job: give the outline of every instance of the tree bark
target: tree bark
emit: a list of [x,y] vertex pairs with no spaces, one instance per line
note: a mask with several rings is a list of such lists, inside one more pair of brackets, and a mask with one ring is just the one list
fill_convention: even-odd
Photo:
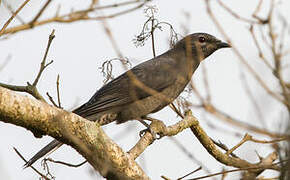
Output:
[[131,179],[150,179],[134,160],[132,157],[125,152],[106,135],[102,129],[97,123],[89,121],[77,115],[55,107],[37,100],[19,94],[4,88],[0,87],[0,121],[23,127],[33,132],[35,136],[39,137],[43,135],[48,135],[53,137],[62,142],[71,146],[75,149],[104,177],[108,179],[120,179],[124,180]]

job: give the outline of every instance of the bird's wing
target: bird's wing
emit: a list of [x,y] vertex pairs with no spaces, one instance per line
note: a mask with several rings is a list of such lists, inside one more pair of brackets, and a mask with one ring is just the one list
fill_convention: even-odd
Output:
[[[73,112],[76,113],[84,117],[108,110],[115,107],[120,107],[133,102],[137,100],[143,99],[153,94],[148,91],[148,87],[156,92],[160,92],[167,87],[174,83],[177,77],[176,66],[176,61],[172,59],[165,54],[154,59],[147,61],[136,66],[129,71],[126,72],[102,87],[100,90],[96,92],[92,98],[86,103]],[[136,85],[133,80],[136,80],[141,83],[142,87]],[[145,88],[142,88],[144,84]]]

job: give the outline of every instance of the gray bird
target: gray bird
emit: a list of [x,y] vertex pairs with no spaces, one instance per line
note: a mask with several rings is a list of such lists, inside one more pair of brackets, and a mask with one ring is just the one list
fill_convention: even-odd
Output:
[[[231,46],[211,35],[204,33],[195,33],[187,36],[175,44],[173,48],[155,58],[144,62],[136,66],[105,85],[95,93],[89,101],[72,112],[92,121],[97,121],[101,126],[115,121],[119,124],[134,119],[140,119],[151,113],[157,112],[175,100],[184,89],[190,80],[194,72],[198,67],[200,62],[217,50],[223,48],[227,48]],[[62,145],[62,143],[56,140],[54,140],[43,148],[26,163],[24,167],[29,167],[36,161],[48,153]]]

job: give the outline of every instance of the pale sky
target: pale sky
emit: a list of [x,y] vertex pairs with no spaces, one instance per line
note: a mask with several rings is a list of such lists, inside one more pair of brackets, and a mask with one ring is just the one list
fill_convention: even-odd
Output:
[[[25,31],[12,35],[9,39],[0,41],[0,65],[11,54],[11,59],[8,64],[0,73],[0,82],[18,85],[25,85],[27,81],[33,81],[36,75],[47,44],[48,36],[54,28],[56,36],[49,51],[48,60],[54,60],[53,64],[43,72],[38,88],[44,96],[48,92],[55,97],[56,93],[55,81],[58,73],[60,75],[61,89],[61,101],[64,108],[70,110],[74,107],[85,102],[102,86],[103,76],[98,68],[104,61],[117,57],[108,38],[104,32],[102,25],[99,21],[87,21],[68,24],[61,24],[55,23],[37,27],[32,30]],[[246,95],[240,79],[241,71],[248,73],[231,49],[224,49],[216,52],[203,62],[193,76],[194,82],[200,91],[204,93],[204,86],[202,80],[202,65],[207,69],[213,103],[222,110],[241,120],[258,126],[257,118],[253,106]],[[37,139],[28,131],[23,128],[0,122],[0,179],[12,180],[21,178],[25,180],[38,178],[37,174],[30,169],[23,170],[23,162],[11,148],[16,147],[27,159],[31,157],[53,138],[45,137]],[[207,14],[203,0],[182,0],[176,1],[170,0],[156,0],[147,5],[154,5],[158,8],[157,19],[171,23],[178,33],[183,34],[183,25],[187,28],[189,33],[200,32],[205,32],[225,40]],[[165,137],[149,146],[138,161],[152,179],[160,179],[161,174],[173,179],[183,176],[200,166],[187,157],[169,138]],[[151,44],[148,40],[144,46],[136,48],[132,40],[140,31],[146,19],[143,8],[131,13],[108,20],[113,34],[124,56],[131,60],[134,65],[152,58]],[[258,54],[248,31],[249,25],[238,21],[213,2],[213,9],[224,28],[240,51],[263,78],[273,89],[278,86],[271,77],[271,73],[258,59]],[[202,126],[211,137],[224,143],[231,147],[238,143],[242,137],[234,137],[231,132],[238,132],[243,135],[249,131],[230,126],[196,109],[192,109],[193,113],[199,119]],[[279,131],[279,124],[275,123],[283,118],[283,107],[269,97],[253,78],[247,76],[251,87],[258,103],[262,108],[267,126],[273,131]],[[111,124],[104,128],[107,134],[127,152],[137,141],[139,132],[143,127],[136,120],[121,125]],[[213,173],[221,171],[223,166],[209,155],[188,129],[176,136],[178,141]],[[56,165],[51,165],[51,172],[58,179],[97,179],[90,175],[91,169],[90,164],[86,164],[77,169]],[[270,146],[251,143],[246,143],[236,152],[239,156],[253,162],[258,162],[255,150],[264,157],[273,151]],[[257,0],[226,0],[223,2],[246,18],[250,18],[258,2]],[[82,157],[70,147],[64,146],[50,156],[55,159],[70,162],[75,164],[83,161]],[[169,48],[168,44],[169,32],[165,27],[163,32],[156,32],[156,46],[157,54],[161,54]],[[39,1],[31,0],[19,15],[26,20],[31,19],[40,7]],[[152,116],[162,120],[167,124],[174,124],[177,120],[176,116],[168,107]],[[69,12],[71,8],[80,9],[86,5],[78,1],[62,0],[61,13]],[[284,1],[278,8],[285,17],[290,17],[290,1]],[[0,23],[1,27],[10,16],[6,10],[0,6]],[[58,2],[54,1],[42,18],[55,14],[56,7]],[[260,14],[263,18],[268,9],[269,0],[266,0]],[[120,64],[115,63],[114,76],[123,73]],[[227,131],[213,129],[208,126],[208,121]],[[14,8],[18,7],[21,3],[16,0],[9,1]],[[189,177],[195,177],[208,174],[202,170]],[[119,1],[108,0],[106,4],[111,4]],[[40,160],[34,165],[40,169]],[[185,19],[185,13],[190,15],[189,19]],[[256,138],[266,138],[256,134]],[[103,11],[104,14],[108,14],[112,11]],[[198,100],[192,96],[193,101]],[[120,137],[120,133],[124,136]]]

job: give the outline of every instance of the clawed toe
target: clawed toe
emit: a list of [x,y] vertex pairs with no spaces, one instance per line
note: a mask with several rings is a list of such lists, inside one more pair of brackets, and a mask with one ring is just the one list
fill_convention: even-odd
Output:
[[161,133],[157,133],[153,130],[151,128],[147,128],[143,130],[142,129],[139,133],[139,136],[142,137],[146,132],[150,132],[152,135],[154,139],[154,140],[158,140],[162,138],[163,137]]

